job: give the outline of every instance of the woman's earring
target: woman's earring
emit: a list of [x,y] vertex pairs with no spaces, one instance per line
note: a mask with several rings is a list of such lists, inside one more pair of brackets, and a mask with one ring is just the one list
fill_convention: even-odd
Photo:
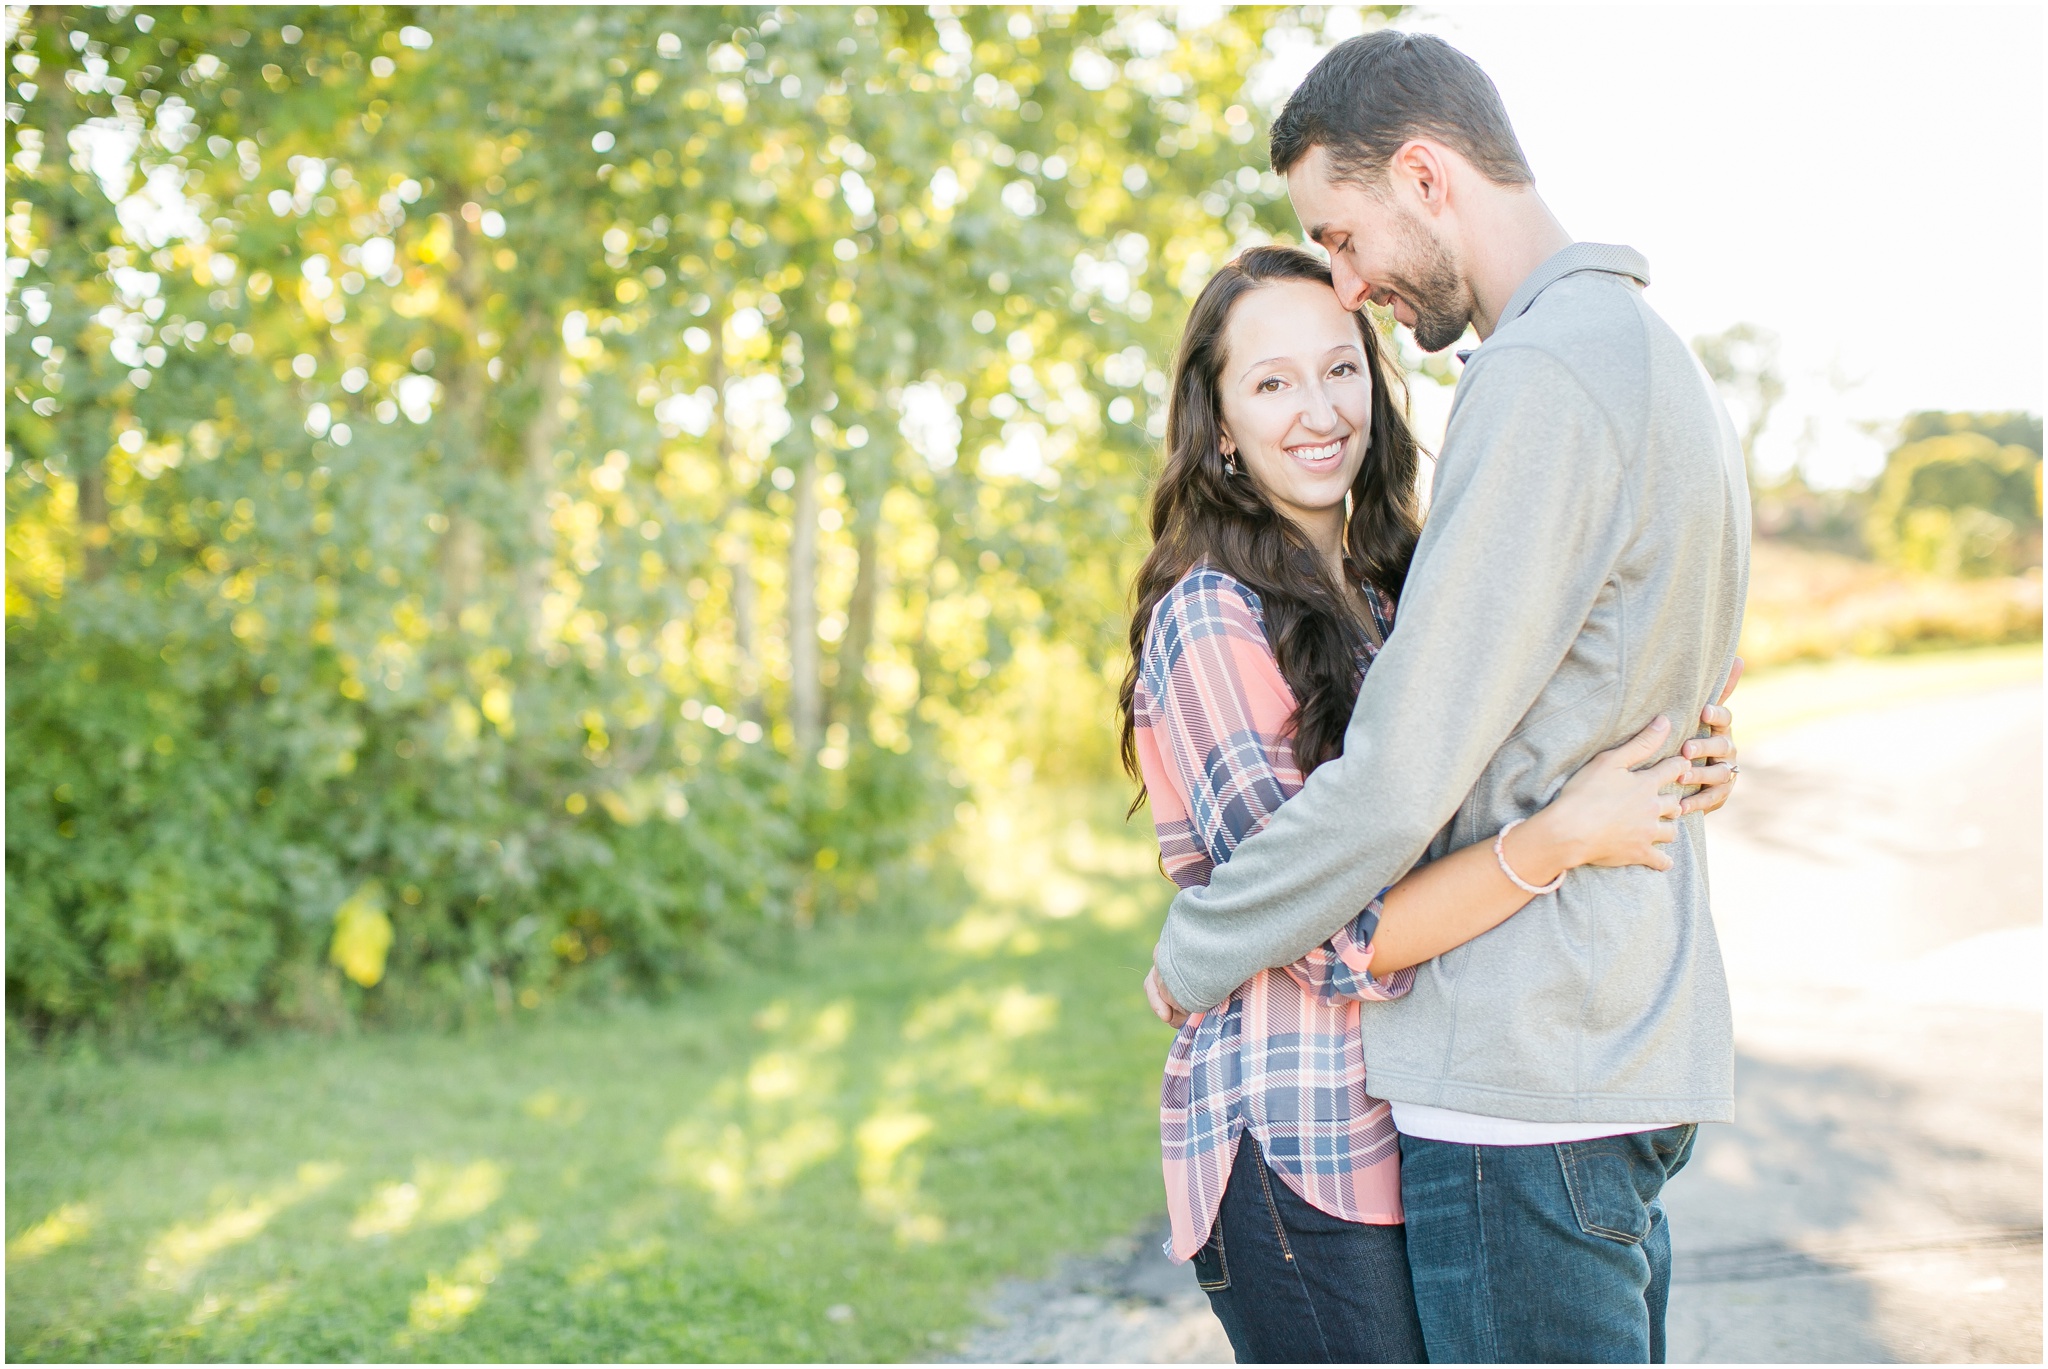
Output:
[[1234,453],[1227,452],[1223,453],[1226,476],[1234,477],[1239,473],[1234,457]]

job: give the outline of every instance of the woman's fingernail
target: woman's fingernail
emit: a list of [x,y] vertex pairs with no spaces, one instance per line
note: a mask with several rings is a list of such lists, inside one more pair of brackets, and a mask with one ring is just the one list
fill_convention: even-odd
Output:
[[1651,727],[1656,730],[1666,730],[1670,725],[1668,718],[1661,715],[1652,720]]

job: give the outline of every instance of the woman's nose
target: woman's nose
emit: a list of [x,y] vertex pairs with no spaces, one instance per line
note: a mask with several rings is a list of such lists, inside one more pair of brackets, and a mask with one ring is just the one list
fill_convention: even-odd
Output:
[[1337,425],[1337,415],[1335,407],[1321,385],[1310,385],[1306,390],[1304,407],[1301,417],[1302,424],[1312,431],[1320,433],[1333,430]]

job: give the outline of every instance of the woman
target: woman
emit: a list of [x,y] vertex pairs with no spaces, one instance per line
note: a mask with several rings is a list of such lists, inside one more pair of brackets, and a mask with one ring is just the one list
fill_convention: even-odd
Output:
[[[1263,247],[1246,252],[1205,286],[1185,329],[1169,412],[1166,463],[1152,502],[1155,546],[1140,573],[1122,706],[1124,759],[1152,800],[1165,872],[1183,887],[1199,883],[1341,746],[1364,671],[1393,627],[1397,595],[1418,537],[1415,446],[1386,380],[1374,327],[1338,304],[1326,264],[1295,248]],[[1549,806],[1482,842],[1419,868],[1385,892],[1334,937],[1289,968],[1261,972],[1216,1010],[1185,1020],[1170,1052],[1162,1094],[1162,1139],[1175,1260],[1192,1259],[1240,1361],[1416,1362],[1425,1358],[1404,1255],[1397,1137],[1386,1105],[1366,1092],[1358,1005],[1405,994],[1415,966],[1496,926],[1580,864],[1670,866],[1658,845],[1673,838],[1673,817],[1718,806],[1728,772],[1710,762],[1731,756],[1726,710],[1710,705],[1705,718],[1716,734],[1641,772],[1667,739],[1665,718],[1580,769]],[[1716,785],[1684,800],[1666,790],[1698,780]]]

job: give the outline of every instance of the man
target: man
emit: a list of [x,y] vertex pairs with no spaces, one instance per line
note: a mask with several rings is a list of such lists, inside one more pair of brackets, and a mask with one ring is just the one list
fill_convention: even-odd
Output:
[[[1272,158],[1308,236],[1328,250],[1345,305],[1386,304],[1428,350],[1447,348],[1471,325],[1481,337],[1457,389],[1426,526],[1399,604],[1398,626],[1365,679],[1341,758],[1327,764],[1203,887],[1177,897],[1156,952],[1155,985],[1187,1009],[1209,1009],[1260,968],[1287,964],[1328,937],[1420,859],[1483,841],[1545,804],[1578,766],[1657,716],[1696,718],[1730,678],[1746,589],[1749,515],[1741,449],[1704,373],[1643,297],[1648,265],[1631,248],[1574,243],[1543,203],[1493,84],[1471,60],[1434,37],[1382,31],[1342,43],[1307,78],[1272,129]],[[1391,1102],[1402,1142],[1409,1257],[1430,1358],[1439,1361],[1661,1361],[1671,1245],[1658,1193],[1688,1157],[1697,1123],[1732,1120],[1732,1038],[1726,986],[1709,908],[1700,816],[1681,818],[1669,870],[1581,868],[1499,928],[1423,967],[1407,1000],[1364,1008],[1368,1088]]]

